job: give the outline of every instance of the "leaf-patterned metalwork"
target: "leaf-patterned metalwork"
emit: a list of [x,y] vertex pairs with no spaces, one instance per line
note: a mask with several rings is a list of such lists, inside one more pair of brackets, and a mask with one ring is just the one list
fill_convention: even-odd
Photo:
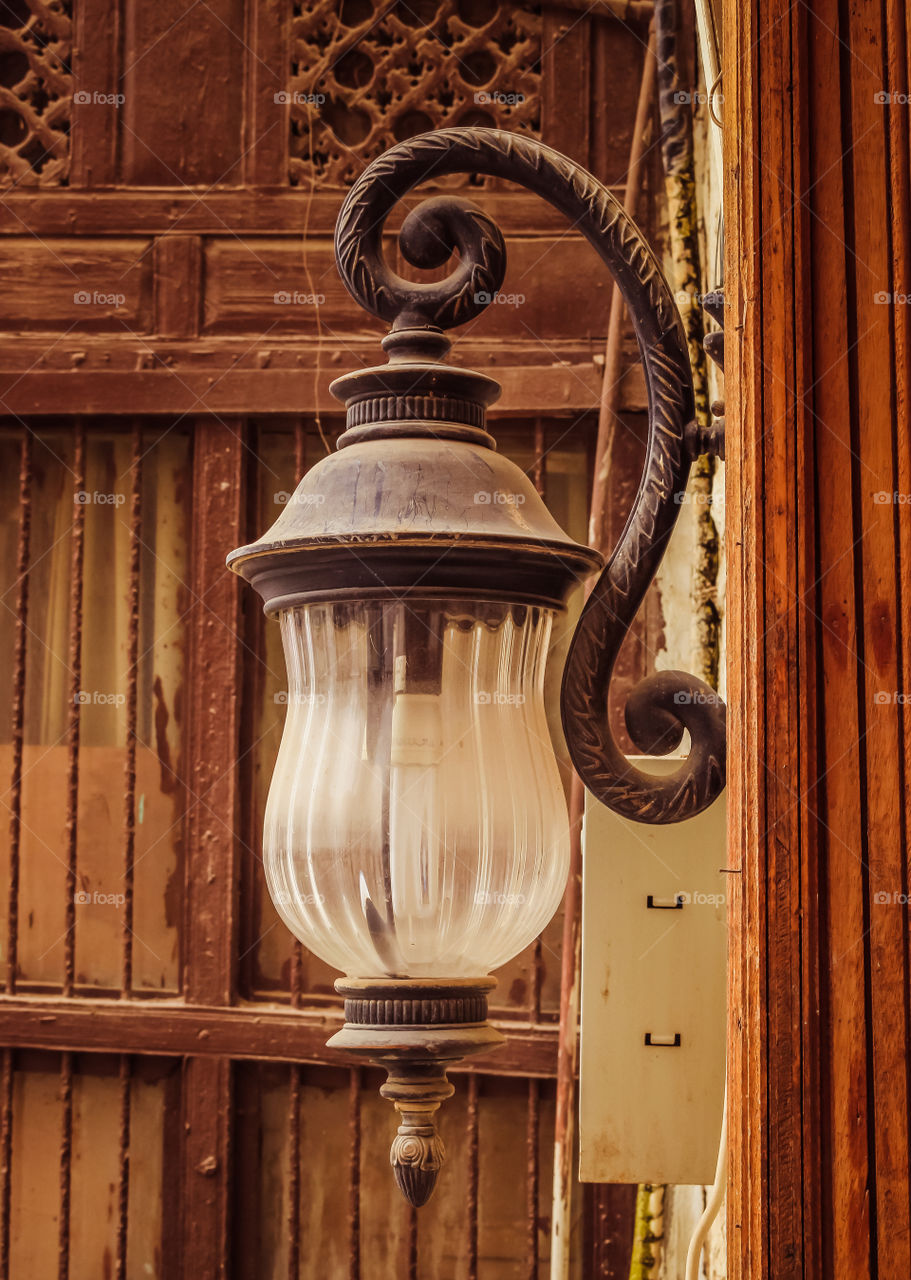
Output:
[[633,320],[643,362],[650,410],[647,456],[637,497],[620,540],[590,595],[575,632],[565,670],[562,694],[563,725],[574,766],[593,795],[618,813],[647,823],[669,823],[692,816],[707,807],[723,789],[725,776],[725,710],[717,694],[701,680],[682,672],[659,672],[643,680],[631,691],[626,708],[627,727],[634,744],[643,752],[668,753],[689,733],[690,754],[673,773],[659,778],[640,770],[619,748],[607,717],[607,694],[620,646],[661,560],[680,510],[695,447],[692,382],[685,334],[675,302],[649,244],[612,194],[586,170],[530,137],[488,129],[449,129],[421,135],[391,149],[371,164],[347,195],[336,227],[336,256],[346,288],[363,307],[400,328],[457,326],[480,312],[501,284],[506,263],[502,237],[493,222],[470,202],[445,195],[419,205],[404,222],[400,241],[405,258],[418,267],[440,266],[457,248],[460,262],[444,281],[422,286],[404,280],[390,269],[382,255],[382,227],[390,211],[407,192],[424,181],[458,173],[495,176],[518,183],[560,209],[595,248],[617,282]]

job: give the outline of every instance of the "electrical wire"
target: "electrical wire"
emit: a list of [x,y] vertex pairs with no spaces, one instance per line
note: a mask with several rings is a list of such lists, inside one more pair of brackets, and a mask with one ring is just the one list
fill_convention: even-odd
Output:
[[686,1261],[685,1280],[699,1280],[700,1263],[706,1239],[724,1201],[727,1171],[727,1090],[725,1090],[725,1098],[718,1157],[714,1182],[710,1190],[704,1211],[697,1225],[689,1244]]

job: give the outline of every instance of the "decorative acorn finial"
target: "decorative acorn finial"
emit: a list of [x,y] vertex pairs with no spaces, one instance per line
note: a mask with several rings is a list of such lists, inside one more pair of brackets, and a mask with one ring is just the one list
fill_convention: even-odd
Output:
[[450,1097],[454,1091],[441,1064],[426,1062],[398,1063],[389,1069],[387,1081],[380,1089],[380,1094],[393,1102],[401,1117],[401,1122],[390,1149],[390,1158],[397,1184],[405,1197],[414,1207],[420,1207],[429,1200],[445,1157],[445,1149],[436,1127],[436,1113],[441,1103]]
[[474,979],[430,980],[388,979],[339,979],[335,988],[345,996],[346,1025],[329,1041],[331,1047],[369,1059],[388,1073],[379,1094],[393,1103],[401,1119],[390,1149],[390,1161],[398,1187],[412,1206],[421,1208],[432,1195],[446,1152],[436,1126],[436,1111],[455,1091],[445,1072],[466,1056],[488,1051],[503,1044],[503,1036],[487,1022],[487,994],[496,981],[488,976]]

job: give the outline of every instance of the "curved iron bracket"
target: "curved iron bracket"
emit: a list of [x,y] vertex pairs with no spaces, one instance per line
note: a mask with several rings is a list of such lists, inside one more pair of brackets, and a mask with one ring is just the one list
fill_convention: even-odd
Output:
[[394,204],[419,183],[456,173],[484,174],[512,181],[535,193],[563,212],[598,252],[619,287],[633,321],[644,366],[649,412],[647,455],[637,496],[621,537],[585,605],[569,650],[562,687],[563,726],[572,761],[586,785],[600,801],[624,816],[648,823],[671,823],[697,814],[719,796],[725,782],[725,707],[706,683],[684,672],[660,672],[646,678],[631,691],[626,708],[627,727],[634,744],[645,753],[667,754],[690,735],[690,754],[673,773],[660,777],[643,772],[620,751],[607,716],[607,693],[621,644],[659,565],[678,516],[690,468],[704,442],[693,430],[693,391],[685,335],[677,308],[656,258],[635,223],[609,191],[583,168],[532,138],[494,129],[448,129],[417,136],[388,150],[365,170],[346,198],[336,226],[336,258],[345,287],[364,308],[400,329],[445,329],[466,322],[485,308],[502,284],[506,264],[504,240],[495,223],[469,200],[443,195],[426,200],[407,216],[399,236],[405,259],[423,269],[442,266],[458,250],[459,263],[443,281],[423,285],[405,280],[390,269],[382,254],[382,227]]

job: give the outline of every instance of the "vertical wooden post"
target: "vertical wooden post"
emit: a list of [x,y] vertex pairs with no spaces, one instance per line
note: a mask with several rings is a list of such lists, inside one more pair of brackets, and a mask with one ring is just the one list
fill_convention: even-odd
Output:
[[[240,648],[240,607],[238,583],[225,569],[225,553],[243,540],[244,429],[241,423],[200,420],[195,429],[192,495],[195,511],[189,625],[189,695],[186,899],[184,975],[185,998],[191,1005],[224,1006],[234,1002],[238,857],[236,829],[239,728]],[[227,1276],[229,1245],[230,1155],[233,1106],[231,1060],[215,1057],[193,1057],[185,1060],[183,1080],[184,1148],[183,1171],[183,1275]]]
[[909,1274],[909,986],[907,841],[909,741],[909,450],[909,191],[907,15],[898,3],[786,4],[782,0],[726,1],[724,35],[727,424],[731,867],[731,910],[729,1275],[740,1278],[892,1280]]

